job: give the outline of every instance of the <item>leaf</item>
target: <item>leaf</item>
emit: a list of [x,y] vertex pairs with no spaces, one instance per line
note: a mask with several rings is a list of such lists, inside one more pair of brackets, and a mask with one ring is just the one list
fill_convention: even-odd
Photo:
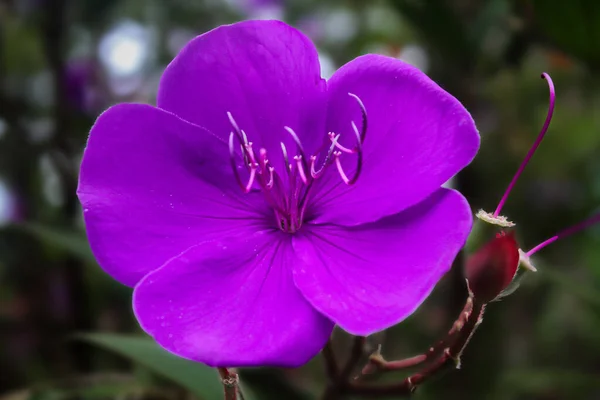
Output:
[[44,226],[36,223],[20,223],[14,227],[34,236],[44,243],[61,249],[74,255],[87,262],[96,263],[95,258],[92,253],[85,235],[76,231]]
[[97,333],[78,335],[77,338],[84,341],[104,348],[119,354],[147,368],[151,371],[181,386],[205,400],[223,400],[223,389],[216,370],[202,364],[183,359],[169,353],[158,346],[152,339],[138,336]]

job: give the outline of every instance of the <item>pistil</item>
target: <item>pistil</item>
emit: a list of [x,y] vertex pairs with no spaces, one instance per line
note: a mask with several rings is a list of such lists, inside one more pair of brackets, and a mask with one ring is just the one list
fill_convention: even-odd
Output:
[[501,216],[500,213],[506,202],[508,197],[525,168],[533,156],[535,152],[541,143],[548,129],[553,115],[555,103],[555,92],[554,85],[550,76],[546,73],[542,73],[541,77],[547,81],[549,88],[549,105],[546,118],[542,128],[533,145],[528,152],[508,186],[495,211],[491,214],[481,210],[477,213],[477,217],[489,223],[505,227],[509,227],[514,226],[514,223],[508,221],[506,217]]

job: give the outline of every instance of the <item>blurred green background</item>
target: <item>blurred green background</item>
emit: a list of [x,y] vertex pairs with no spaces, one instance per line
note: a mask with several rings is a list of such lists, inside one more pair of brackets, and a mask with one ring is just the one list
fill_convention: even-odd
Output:
[[[600,61],[600,2],[593,0],[459,0],[288,0],[0,0],[0,400],[59,399],[220,399],[222,395],[215,371],[177,359],[142,338],[130,308],[131,291],[104,275],[89,252],[75,191],[79,161],[89,128],[100,111],[111,104],[126,101],[153,102],[161,72],[187,40],[218,25],[248,18],[282,18],[311,36],[319,48],[324,76],[358,55],[374,51],[414,63],[463,102],[473,114],[482,136],[482,148],[475,162],[453,182],[468,197],[474,210],[483,208],[491,212],[545,120],[548,97],[547,84],[539,78],[542,71],[550,73],[556,84],[557,105],[550,131],[507,203],[503,213],[518,223],[517,235],[526,250],[554,233],[596,212],[600,203]],[[485,321],[465,352],[462,368],[420,388],[416,399],[600,399],[600,229],[593,228],[542,250],[535,259],[539,272],[531,275],[514,295],[489,306]],[[408,320],[378,337],[387,358],[410,356],[423,351],[450,327],[465,299],[459,260],[425,304]],[[325,385],[320,357],[299,370],[242,370],[242,378],[254,399],[313,399]],[[468,250],[473,250],[493,236],[477,224]],[[333,344],[341,356],[348,353],[348,337],[336,331]]]

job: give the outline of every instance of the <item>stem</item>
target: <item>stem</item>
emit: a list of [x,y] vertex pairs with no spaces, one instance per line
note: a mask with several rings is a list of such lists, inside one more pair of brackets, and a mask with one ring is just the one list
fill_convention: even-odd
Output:
[[525,254],[529,257],[545,247],[558,240],[567,237],[599,222],[600,222],[600,213],[594,216],[577,224],[565,229],[534,247]]
[[[437,374],[449,366],[454,366],[459,367],[460,363],[460,357],[465,348],[477,327],[481,323],[486,304],[480,303],[475,303],[469,318],[465,320],[459,335],[454,343],[443,349],[442,354],[422,370],[406,378],[399,383],[381,386],[356,382],[352,382],[348,384],[348,391],[354,394],[374,396],[409,395],[415,391],[417,387],[433,376]],[[455,326],[459,326],[458,321],[462,320],[462,312]]]
[[[237,374],[229,371],[227,368],[218,368],[219,375],[220,375],[224,390],[224,400],[238,400],[238,386],[239,378]],[[243,398],[239,400],[243,400]]]
[[468,325],[470,318],[474,311],[474,303],[472,293],[470,293],[458,318],[448,332],[445,338],[441,340],[429,349],[426,353],[400,360],[391,361],[387,361],[379,354],[375,354],[370,357],[368,363],[363,369],[363,374],[367,374],[375,372],[384,372],[397,371],[413,367],[430,362],[437,356],[444,352],[447,348],[455,343],[460,342],[460,338],[466,334],[465,330]]
[[526,166],[541,143],[548,129],[553,114],[555,102],[555,91],[553,83],[550,77],[547,73],[542,73],[542,78],[546,80],[548,84],[550,93],[549,102],[549,106],[546,119],[542,128],[534,144],[530,149],[507,188],[495,211],[494,210],[493,216],[497,218],[507,200],[509,195]]

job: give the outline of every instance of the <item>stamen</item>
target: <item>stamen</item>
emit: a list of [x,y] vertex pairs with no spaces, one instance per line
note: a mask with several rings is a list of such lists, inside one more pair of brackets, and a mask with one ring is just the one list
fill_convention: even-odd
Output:
[[368,118],[367,117],[367,112],[363,102],[362,101],[358,96],[352,93],[348,93],[348,95],[354,98],[357,102],[361,110],[362,118],[362,126],[360,136],[360,140],[361,144],[364,143],[365,137],[366,137],[367,129],[368,124],[367,123]]
[[292,137],[297,147],[298,152],[300,153],[302,164],[305,169],[305,171],[310,171],[309,166],[307,161],[308,159],[305,154],[304,149],[299,138],[295,132],[290,128],[290,127],[286,126],[284,128]]
[[311,166],[310,170],[311,176],[315,179],[319,177],[323,172],[326,167],[330,161],[335,149],[340,136],[341,135],[337,135],[332,141],[332,143],[330,147],[327,155],[323,163],[317,172],[315,171],[315,167],[317,156],[311,156]]
[[[347,94],[352,97],[357,101],[359,106],[361,110],[362,118],[362,126],[358,141],[363,144],[366,136],[367,130],[367,116],[366,109],[359,97],[351,93]],[[344,146],[336,142],[336,148],[342,152],[350,154],[354,154],[358,151],[357,147],[351,149]],[[329,132],[328,135],[332,143],[335,136],[335,132]]]
[[248,142],[248,143],[244,145],[245,151],[245,161],[248,165],[251,164],[256,163],[256,161],[252,146],[253,146],[253,142]]
[[295,156],[294,159],[296,161],[297,165],[298,172],[301,179],[305,185],[308,184],[308,180],[303,165],[306,164],[302,162],[302,156]]
[[289,176],[291,169],[288,154],[285,144],[282,142],[280,142],[281,147],[284,159],[285,164],[285,168]]
[[600,214],[596,214],[596,215],[590,218],[568,228],[560,232],[546,240],[537,245],[530,250],[525,253],[527,257],[530,257],[537,252],[547,246],[559,240],[569,236],[600,222]]
[[265,187],[268,189],[272,189],[274,182],[274,168],[272,167],[268,167],[268,169],[270,177],[269,181],[265,184]]
[[230,160],[234,175],[237,182],[240,187],[245,193],[249,192],[254,182],[256,174],[256,168],[259,166],[254,162],[247,164],[250,172],[250,176],[248,181],[245,185],[242,181],[241,177],[237,168],[237,164],[235,160],[235,155],[234,132],[231,132],[229,138],[229,142]]
[[[356,153],[356,148],[352,149],[350,149],[338,143],[336,139],[335,146],[335,147],[343,153],[352,154]],[[329,132],[328,135],[329,137],[333,144],[333,142],[335,137],[336,137],[335,133],[333,132]],[[337,136],[339,139],[339,135],[337,135]]]
[[237,123],[230,112],[227,112],[228,120],[229,118],[230,123],[234,129],[235,134],[237,138],[240,143],[240,149],[243,156],[245,166],[251,162],[251,161],[247,153],[248,140],[245,132],[240,129]]
[[230,122],[234,129],[234,131],[238,139],[241,144],[246,145],[248,144],[248,141],[246,135],[242,132],[237,123],[230,112],[227,112],[227,115]]
[[362,144],[360,140],[361,136],[354,122],[352,122],[353,131],[355,132],[357,143],[356,150],[357,148],[357,164],[355,172],[352,178],[350,180],[345,173],[341,164],[340,159],[341,152],[339,151],[334,152],[336,166],[341,177],[345,184],[350,185],[355,184],[359,176],[362,169],[363,158],[362,155]]
[[549,105],[546,119],[542,128],[536,140],[518,169],[512,180],[509,184],[492,217],[498,217],[511,191],[530,160],[540,144],[546,133],[553,115],[555,100],[555,91],[553,83],[550,77],[547,73],[542,73],[541,77],[547,81],[549,88]]
[[259,153],[259,157],[261,166],[263,170],[266,170],[267,169],[267,165],[269,162],[267,158],[267,152],[265,148],[260,148]]

